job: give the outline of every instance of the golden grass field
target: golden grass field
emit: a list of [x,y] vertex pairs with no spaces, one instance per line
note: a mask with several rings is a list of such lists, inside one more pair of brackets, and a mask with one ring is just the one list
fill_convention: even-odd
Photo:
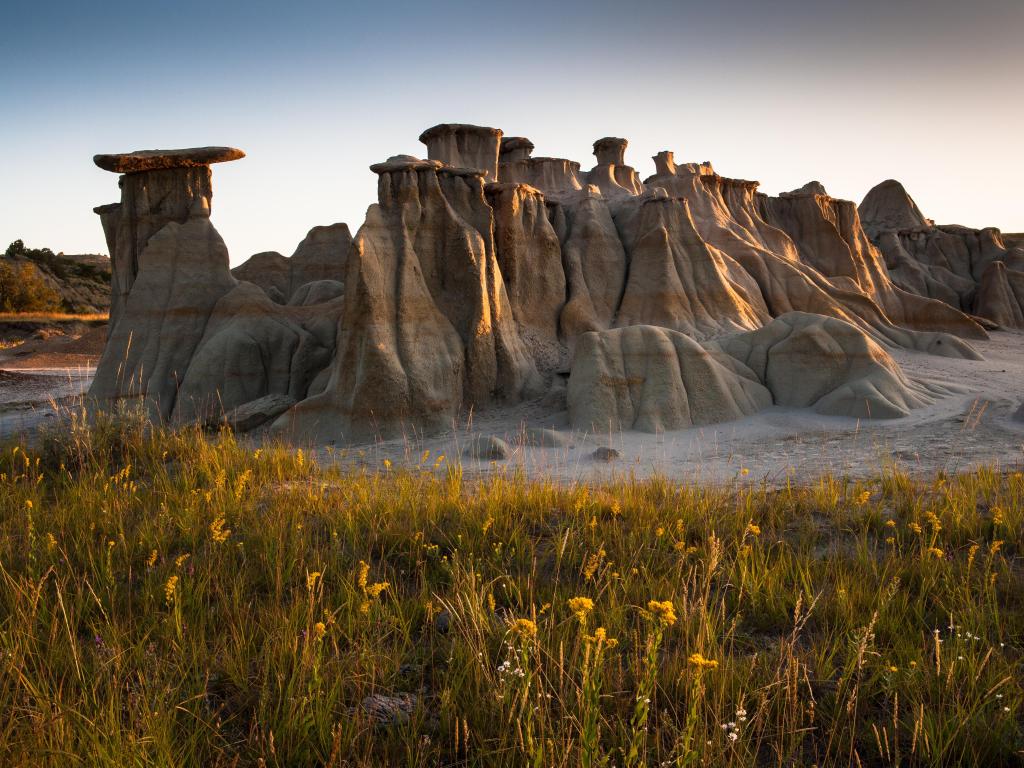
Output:
[[957,476],[913,477],[889,465],[868,483],[834,477],[772,490],[741,471],[732,483],[701,487],[627,476],[600,486],[530,480],[511,472],[469,482],[449,457],[424,454],[418,469],[358,471],[313,462],[302,450],[244,445],[229,434],[165,431],[103,420],[89,428],[78,421],[32,446],[6,445],[0,458],[0,764],[70,766],[749,766],[1021,765],[1024,590],[1021,556],[1024,477],[992,467]]

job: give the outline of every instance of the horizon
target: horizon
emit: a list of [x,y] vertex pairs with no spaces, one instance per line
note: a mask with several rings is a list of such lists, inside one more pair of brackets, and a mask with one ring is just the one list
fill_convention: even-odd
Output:
[[[537,155],[566,157],[592,167],[591,142],[609,134],[629,139],[626,159],[644,179],[653,172],[652,155],[669,148],[680,162],[710,161],[723,176],[760,180],[762,191],[774,195],[819,179],[832,196],[860,202],[871,187],[889,177],[901,181],[925,214],[938,223],[1024,232],[1024,214],[1014,185],[1024,168],[1018,137],[1024,106],[1015,96],[1024,59],[1017,35],[1024,22],[1024,5],[994,0],[964,9],[953,3],[910,2],[896,9],[874,1],[851,8],[838,3],[785,2],[771,8],[740,0],[709,8],[681,8],[659,0],[622,13],[611,3],[522,4],[497,11],[460,2],[425,8],[402,2],[345,10],[318,1],[284,12],[267,3],[224,3],[212,9],[190,0],[165,10],[110,3],[91,9],[64,2],[46,10],[22,2],[4,13],[13,39],[0,55],[5,71],[22,75],[3,84],[4,102],[20,119],[5,121],[0,138],[7,151],[8,182],[1,194],[0,240],[71,253],[106,253],[102,229],[92,207],[117,200],[117,177],[93,166],[93,154],[208,145],[237,146],[247,158],[214,167],[214,217],[236,266],[260,250],[291,254],[311,227],[345,221],[355,234],[376,197],[376,178],[368,166],[397,154],[426,155],[417,135],[438,122],[463,122],[492,126],[533,140]],[[150,34],[188,23],[190,50],[176,34]],[[60,13],[63,25],[53,28],[52,13]]]

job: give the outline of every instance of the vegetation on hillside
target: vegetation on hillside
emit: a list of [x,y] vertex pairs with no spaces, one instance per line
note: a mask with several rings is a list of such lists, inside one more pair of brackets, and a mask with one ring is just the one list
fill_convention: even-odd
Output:
[[445,457],[425,454],[413,469],[343,470],[302,452],[268,445],[254,451],[225,433],[211,439],[189,428],[175,433],[102,421],[90,429],[78,423],[34,449],[8,445],[0,462],[0,765],[348,765],[714,766],[777,765],[1013,765],[1022,757],[1024,589],[1021,567],[1024,476],[990,469],[918,481],[891,467],[867,484],[828,477],[808,487],[767,488],[742,474],[729,486],[694,488],[662,478],[588,486],[525,480],[512,471],[469,482]]
[[109,305],[109,288],[111,277],[109,266],[101,265],[99,257],[74,257],[53,253],[49,248],[35,249],[29,248],[19,239],[9,245],[0,260],[0,312],[95,312],[105,310]]

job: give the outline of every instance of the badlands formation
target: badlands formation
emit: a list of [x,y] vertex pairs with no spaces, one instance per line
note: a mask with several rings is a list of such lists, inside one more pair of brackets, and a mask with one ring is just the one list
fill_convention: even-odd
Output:
[[211,221],[212,164],[239,159],[242,151],[221,147],[96,156],[97,166],[120,174],[121,202],[98,208],[113,264],[111,330],[89,396],[100,408],[140,401],[156,421],[227,421],[239,430],[263,426],[282,436],[317,443],[353,444],[408,434],[434,435],[467,417],[529,402],[544,414],[567,412],[567,425],[582,433],[659,432],[727,422],[778,407],[856,419],[897,419],[955,393],[957,386],[907,376],[896,361],[910,356],[978,365],[977,344],[996,330],[1024,328],[1024,249],[1005,245],[998,230],[934,225],[896,181],[886,181],[871,190],[861,205],[831,197],[817,181],[774,198],[758,192],[756,182],[721,177],[708,163],[677,163],[667,150],[654,157],[655,174],[645,179],[625,163],[626,139],[605,137],[594,142],[595,165],[587,172],[573,160],[534,156],[531,141],[477,125],[441,124],[422,133],[427,159],[400,154],[369,167],[378,178],[378,198],[353,238],[345,224],[314,228],[291,257],[267,251],[230,270],[227,248]]

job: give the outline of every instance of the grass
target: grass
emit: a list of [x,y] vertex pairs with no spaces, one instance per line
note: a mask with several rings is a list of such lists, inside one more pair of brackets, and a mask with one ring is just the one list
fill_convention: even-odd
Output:
[[32,323],[65,322],[101,323],[108,322],[109,318],[108,313],[85,313],[79,314],[60,312],[0,312],[0,322],[28,322]]
[[0,464],[0,764],[76,766],[307,766],[449,765],[470,766],[1019,765],[1022,753],[1024,594],[1020,555],[1024,477],[991,469],[920,480],[888,467],[872,483],[826,478],[810,486],[771,490],[742,476],[722,487],[681,486],[666,478],[620,481],[599,487],[531,481],[510,472],[470,483],[444,457],[424,455],[418,468],[355,472],[316,463],[305,453],[270,445],[254,451],[232,438],[103,421],[87,429],[79,422],[32,448],[8,446]]

